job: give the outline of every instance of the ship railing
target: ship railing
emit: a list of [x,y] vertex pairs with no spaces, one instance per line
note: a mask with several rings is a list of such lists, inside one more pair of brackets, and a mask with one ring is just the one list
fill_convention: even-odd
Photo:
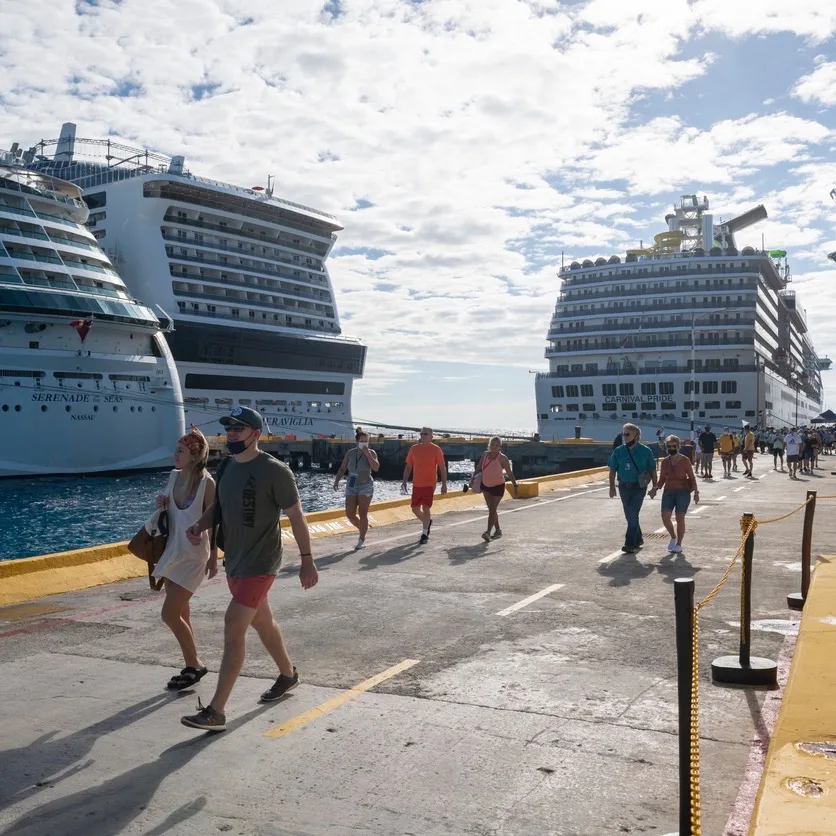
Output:
[[277,322],[269,320],[262,320],[219,312],[203,311],[190,311],[184,308],[178,311],[178,318],[191,317],[198,321],[207,318],[224,319],[234,321],[242,325],[263,325],[268,326],[272,332],[285,328],[298,330],[307,332],[311,337],[318,339],[336,340],[344,342],[359,343],[359,339],[338,334],[330,333],[325,330],[318,330],[315,326],[301,324]]
[[[186,280],[206,282],[223,286],[235,285],[237,287],[245,288],[253,292],[280,294],[288,296],[310,299],[333,306],[333,301],[330,296],[318,296],[304,290],[297,290],[289,289],[235,279],[228,277],[224,278],[192,273],[184,273],[175,269],[174,265],[169,266],[171,278]],[[267,281],[278,281],[274,279],[263,279]]]
[[[571,337],[578,334],[589,334],[604,331],[620,331],[625,333],[625,338],[632,339],[632,335],[676,328],[684,328],[691,329],[691,323],[690,318],[683,318],[679,320],[668,320],[654,322],[646,319],[635,323],[605,324],[588,323],[581,327],[570,328],[562,327],[550,329],[548,338],[552,339],[554,334],[558,338]],[[696,326],[698,331],[711,330],[720,327],[724,329],[731,328],[737,325],[745,325],[750,326],[755,323],[755,316],[734,318],[727,317],[712,321],[706,319],[700,320]]]
[[[640,367],[626,368],[599,368],[594,370],[541,372],[536,375],[536,380],[547,379],[596,377],[626,377],[638,375],[664,375],[691,374],[691,369],[687,366],[661,366],[649,368]],[[757,367],[753,365],[737,365],[739,366],[703,367],[695,368],[695,374],[702,375],[708,374],[723,375],[757,371]]]
[[42,240],[51,240],[45,233],[0,226],[0,235],[8,235],[12,236]]
[[[642,337],[630,334],[623,339],[606,342],[595,342],[590,340],[588,344],[576,345],[569,345],[558,348],[550,347],[546,350],[546,356],[552,356],[566,352],[595,351],[617,351],[691,346],[691,340],[670,338],[666,340],[648,340],[646,335]],[[699,339],[694,342],[697,347],[708,347],[722,345],[752,345],[753,335],[751,331],[742,334],[739,338],[729,337],[723,337],[713,340]]]
[[319,319],[330,320],[335,318],[321,311],[295,306],[291,306],[255,298],[237,297],[221,294],[176,287],[172,290],[175,296],[186,297],[194,297],[223,302],[233,307],[245,305],[254,305],[274,311],[279,311],[287,315],[301,315]]

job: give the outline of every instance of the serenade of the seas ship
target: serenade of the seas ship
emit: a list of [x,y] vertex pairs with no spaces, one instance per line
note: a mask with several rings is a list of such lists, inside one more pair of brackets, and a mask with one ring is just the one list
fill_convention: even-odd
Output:
[[740,427],[743,421],[777,428],[806,424],[821,412],[822,390],[820,371],[829,368],[831,360],[817,357],[807,326],[806,314],[790,285],[791,275],[785,252],[757,250],[748,246],[738,251],[734,234],[768,216],[762,205],[715,227],[707,198],[687,195],[666,218],[668,229],[654,237],[654,247],[627,251],[624,263],[619,256],[574,262],[559,272],[562,283],[548,335],[549,372],[538,374],[535,386],[540,439],[553,440],[574,436],[577,425],[583,437],[612,441],[625,421],[637,422],[652,439],[658,427],[684,437],[703,425]]
[[174,362],[162,332],[170,323],[133,297],[85,224],[89,214],[78,186],[23,168],[16,147],[11,152],[0,152],[0,433],[4,439],[0,456],[0,476],[72,474],[159,468],[170,465],[172,446],[184,429],[181,389]]
[[366,348],[360,341],[342,335],[332,286],[325,262],[342,228],[332,215],[276,197],[271,187],[241,188],[190,174],[182,156],[170,158],[103,140],[76,139],[74,124],[65,123],[58,140],[43,141],[26,153],[26,164],[81,185],[91,214],[87,225],[118,266],[129,288],[137,295],[172,312],[174,328],[166,335],[180,375],[187,421],[214,433],[218,418],[233,406],[251,406],[262,413],[274,433],[304,436],[349,434],[353,380],[363,375]]

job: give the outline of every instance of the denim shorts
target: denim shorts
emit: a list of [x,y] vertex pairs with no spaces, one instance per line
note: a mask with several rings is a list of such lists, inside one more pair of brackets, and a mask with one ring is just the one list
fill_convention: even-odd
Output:
[[373,497],[374,493],[374,482],[369,482],[367,483],[350,487],[346,484],[345,495],[346,497],[353,496]]
[[661,503],[661,510],[664,512],[675,512],[678,514],[685,514],[689,506],[691,499],[691,493],[686,489],[680,489],[669,491],[665,489],[662,496]]

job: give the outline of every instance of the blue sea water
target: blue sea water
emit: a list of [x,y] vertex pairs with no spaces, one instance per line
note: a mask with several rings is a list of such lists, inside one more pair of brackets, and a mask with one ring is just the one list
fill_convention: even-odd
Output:
[[[155,495],[166,485],[168,471],[120,476],[84,477],[65,477],[0,480],[0,560],[27,557],[115,542],[129,539],[153,511]],[[343,491],[333,492],[333,474],[301,472],[296,475],[301,501],[306,512],[342,507],[344,500]],[[375,501],[400,498],[400,482],[377,480],[375,488]],[[455,464],[451,468],[450,481],[456,481]]]

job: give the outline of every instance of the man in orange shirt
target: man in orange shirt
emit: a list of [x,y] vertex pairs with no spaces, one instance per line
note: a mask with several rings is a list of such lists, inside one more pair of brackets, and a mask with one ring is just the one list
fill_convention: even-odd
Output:
[[422,523],[423,529],[419,544],[427,544],[432,521],[431,512],[435,488],[440,473],[442,495],[447,494],[447,475],[443,453],[440,447],[432,442],[434,432],[428,427],[423,427],[420,434],[421,438],[420,442],[412,446],[407,456],[402,486],[404,492],[410,475],[413,475],[412,499],[411,504],[413,513]]

